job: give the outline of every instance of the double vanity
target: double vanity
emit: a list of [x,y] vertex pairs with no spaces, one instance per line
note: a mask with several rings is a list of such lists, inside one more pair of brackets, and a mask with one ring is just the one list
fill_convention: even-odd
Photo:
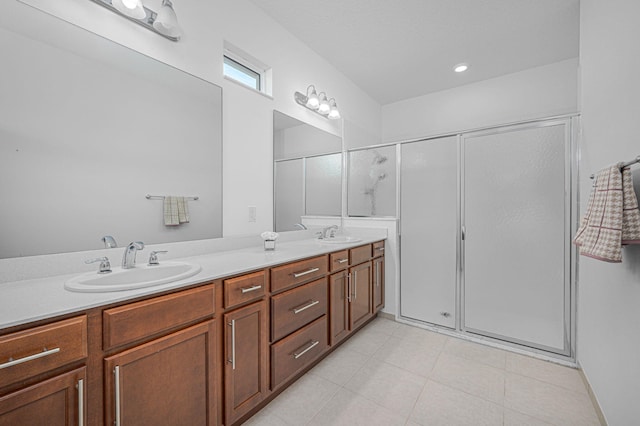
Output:
[[60,424],[69,425],[153,424],[234,425],[247,419],[375,316],[384,304],[384,235],[364,233],[362,237],[337,237],[323,241],[308,239],[279,242],[276,251],[268,252],[256,245],[164,261],[161,257],[158,265],[147,265],[143,252],[138,255],[138,265],[132,268],[114,267],[112,273],[91,272],[34,279],[0,285],[0,425]]

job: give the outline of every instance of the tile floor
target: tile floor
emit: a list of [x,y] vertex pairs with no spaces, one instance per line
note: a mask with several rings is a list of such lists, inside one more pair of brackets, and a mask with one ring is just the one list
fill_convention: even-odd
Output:
[[551,363],[447,336],[378,317],[345,343],[248,421],[245,425],[255,426],[344,425],[352,426],[429,425],[533,425],[601,425],[578,371]]

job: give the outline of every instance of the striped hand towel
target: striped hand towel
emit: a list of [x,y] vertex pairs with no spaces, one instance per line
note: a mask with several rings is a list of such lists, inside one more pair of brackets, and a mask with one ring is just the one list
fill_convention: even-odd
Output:
[[179,220],[178,205],[177,197],[171,196],[165,196],[164,201],[164,222],[165,226],[176,226],[180,224]]
[[184,223],[188,223],[190,219],[189,218],[188,199],[185,197],[176,197],[177,199],[178,219],[180,224]]
[[632,175],[629,167],[622,169],[623,201],[622,237],[622,245],[633,244],[640,244],[640,211],[638,207],[638,203],[636,194],[633,185]]
[[597,172],[595,184],[590,196],[586,213],[574,239],[574,243],[580,247],[580,254],[589,257],[604,261],[618,263],[622,261],[621,253],[623,204],[621,164],[616,164]]

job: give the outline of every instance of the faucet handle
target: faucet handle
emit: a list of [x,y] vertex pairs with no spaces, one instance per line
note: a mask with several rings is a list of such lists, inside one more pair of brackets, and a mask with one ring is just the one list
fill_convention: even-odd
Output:
[[149,257],[148,265],[150,266],[155,265],[159,265],[159,261],[157,255],[160,254],[169,252],[166,250],[161,250],[159,251],[151,251]]
[[110,262],[108,258],[106,257],[99,257],[97,258],[85,260],[85,264],[89,264],[93,263],[100,262],[98,274],[104,274],[112,272]]

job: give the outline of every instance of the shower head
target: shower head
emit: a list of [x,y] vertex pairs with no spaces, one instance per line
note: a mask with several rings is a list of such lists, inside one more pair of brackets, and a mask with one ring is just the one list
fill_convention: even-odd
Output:
[[388,158],[387,157],[382,155],[376,151],[373,151],[374,155],[374,157],[372,163],[372,164],[377,165],[382,164],[387,161]]

